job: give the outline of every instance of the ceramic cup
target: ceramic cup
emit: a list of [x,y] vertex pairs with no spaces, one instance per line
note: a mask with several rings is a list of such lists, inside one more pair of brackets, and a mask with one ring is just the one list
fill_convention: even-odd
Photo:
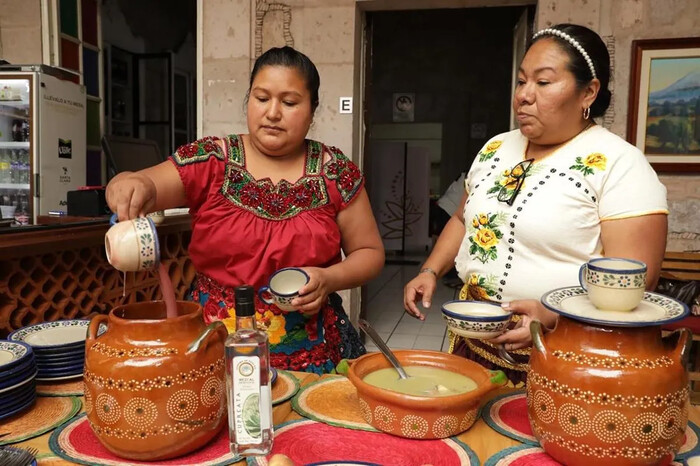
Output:
[[126,221],[118,222],[115,213],[111,220],[112,226],[105,235],[105,247],[107,259],[112,266],[121,271],[128,272],[150,269],[156,267],[160,261],[160,255],[159,242],[155,225],[152,219],[147,217],[141,217]]
[[163,210],[160,210],[147,214],[147,217],[152,219],[155,225],[159,225],[163,222],[165,218],[165,214]]
[[270,277],[268,286],[261,287],[257,294],[264,303],[276,305],[280,310],[287,311],[294,311],[295,309],[292,305],[292,300],[299,295],[299,291],[309,280],[308,276],[302,269],[291,267],[278,270]]
[[615,311],[631,311],[640,303],[644,296],[646,284],[647,266],[643,262],[624,258],[598,258],[590,260],[581,266],[579,273],[579,283],[587,291],[589,299],[593,305],[602,310]]

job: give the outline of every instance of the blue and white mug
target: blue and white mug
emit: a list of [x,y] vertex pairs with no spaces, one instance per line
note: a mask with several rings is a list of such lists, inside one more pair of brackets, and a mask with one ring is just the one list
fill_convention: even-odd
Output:
[[160,247],[155,225],[150,217],[141,217],[119,222],[115,213],[109,221],[112,225],[105,235],[105,249],[108,262],[117,269],[124,272],[139,271],[154,268],[160,263]]
[[642,300],[644,296],[646,286],[647,268],[646,264],[640,261],[624,258],[604,257],[590,260],[581,266],[579,272],[579,283],[588,293],[588,298],[595,307],[602,310],[626,312],[630,311],[637,307]]
[[308,283],[309,277],[302,269],[293,267],[276,270],[270,278],[268,285],[260,288],[258,292],[258,296],[264,303],[276,305],[280,310],[287,311],[294,311],[295,309],[292,305],[293,299],[299,296],[299,290]]

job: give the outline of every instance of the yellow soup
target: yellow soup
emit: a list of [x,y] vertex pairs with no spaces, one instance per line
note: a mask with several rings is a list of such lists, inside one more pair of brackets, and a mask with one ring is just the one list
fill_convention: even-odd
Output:
[[477,386],[474,380],[461,374],[438,368],[426,366],[403,366],[409,378],[401,379],[394,368],[381,369],[370,373],[363,378],[364,382],[377,387],[410,395],[435,397],[448,396],[464,393],[474,390]]

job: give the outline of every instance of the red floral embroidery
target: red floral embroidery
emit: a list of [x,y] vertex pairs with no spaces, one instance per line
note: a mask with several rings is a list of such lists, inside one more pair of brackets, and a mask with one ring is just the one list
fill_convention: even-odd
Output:
[[173,156],[173,158],[177,164],[182,165],[194,162],[204,161],[213,156],[222,160],[225,158],[220,148],[216,142],[220,138],[212,137],[207,137],[182,146],[178,148]]
[[313,191],[316,187],[316,185],[311,185],[311,189],[305,189],[305,186],[300,185],[293,188],[291,194],[291,203],[296,206],[303,209],[308,208],[311,204],[313,200],[314,195]]
[[268,213],[274,217],[278,217],[283,214],[288,210],[289,204],[287,198],[283,196],[277,192],[266,192],[264,198],[263,205]]
[[259,207],[262,203],[262,193],[258,186],[254,184],[250,183],[245,185],[239,190],[240,198],[241,202],[245,205],[250,207],[255,208]]
[[344,202],[349,202],[355,195],[361,186],[363,179],[360,171],[355,164],[345,157],[339,149],[330,146],[329,151],[333,158],[333,160],[327,163],[324,169],[327,176],[330,180],[335,180],[339,191]]

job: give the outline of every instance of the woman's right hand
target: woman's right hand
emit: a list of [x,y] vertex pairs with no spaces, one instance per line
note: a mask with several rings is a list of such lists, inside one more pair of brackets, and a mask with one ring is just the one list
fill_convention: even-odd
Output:
[[419,274],[413,279],[407,283],[404,289],[404,308],[409,314],[421,320],[425,320],[425,315],[421,313],[417,306],[417,301],[422,299],[422,305],[425,310],[431,306],[431,300],[437,285],[437,277],[431,273],[424,272]]
[[112,212],[116,213],[120,221],[136,218],[150,212],[155,204],[156,198],[156,186],[152,179],[146,175],[136,172],[120,174],[111,180],[106,189],[106,200]]

